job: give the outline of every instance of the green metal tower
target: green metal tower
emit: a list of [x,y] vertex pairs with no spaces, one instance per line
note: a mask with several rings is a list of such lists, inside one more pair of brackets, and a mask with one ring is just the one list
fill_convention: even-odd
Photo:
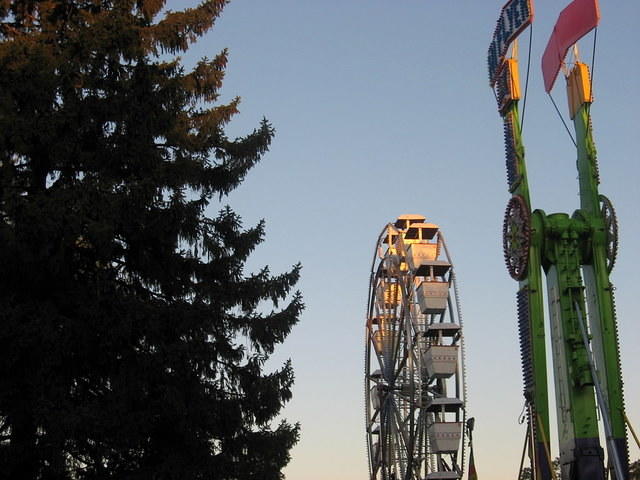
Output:
[[[628,480],[628,454],[613,289],[608,276],[615,261],[617,242],[617,227],[614,211],[609,200],[598,192],[599,178],[591,125],[590,108],[592,102],[591,83],[587,66],[577,60],[569,70],[563,62],[567,51],[577,40],[597,25],[599,14],[597,0],[574,0],[561,14],[543,58],[545,85],[549,92],[561,65],[565,66],[569,108],[574,123],[581,208],[570,215],[563,213],[548,214],[531,208],[518,106],[520,96],[516,38],[533,20],[533,0],[511,0],[503,7],[489,52],[489,74],[504,124],[508,185],[511,196],[507,206],[504,222],[504,254],[510,275],[518,281],[517,306],[524,388],[528,417],[529,453],[535,480],[549,480],[555,476],[551,467],[549,428],[549,407],[545,342],[545,334],[550,336],[558,436],[562,480],[605,480],[608,470],[616,480]],[[546,275],[546,296],[549,314],[548,327],[544,320],[542,271]],[[607,465],[599,434],[598,413],[602,417],[607,449]]]

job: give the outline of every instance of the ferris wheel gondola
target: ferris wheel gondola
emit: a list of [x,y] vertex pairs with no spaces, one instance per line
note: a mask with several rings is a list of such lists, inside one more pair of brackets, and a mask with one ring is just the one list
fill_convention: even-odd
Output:
[[452,262],[441,231],[437,225],[425,222],[425,217],[418,215],[402,215],[393,223],[386,226],[377,239],[370,278],[365,339],[365,407],[367,444],[370,480],[416,480],[461,479],[464,469],[466,440],[466,391],[461,313]]

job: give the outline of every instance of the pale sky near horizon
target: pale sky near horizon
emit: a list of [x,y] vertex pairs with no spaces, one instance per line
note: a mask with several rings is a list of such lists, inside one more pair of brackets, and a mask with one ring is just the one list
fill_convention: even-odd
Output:
[[[363,480],[367,478],[363,407],[364,325],[369,268],[376,236],[384,224],[403,213],[420,213],[442,227],[455,262],[465,322],[470,414],[476,418],[476,464],[480,479],[513,480],[516,476],[526,427],[517,423],[523,403],[515,308],[516,283],[507,275],[502,256],[502,221],[508,195],[504,164],[502,126],[487,78],[486,53],[503,0],[324,0],[232,0],[212,31],[183,57],[187,66],[228,46],[230,58],[222,99],[242,96],[241,112],[227,129],[230,136],[247,134],[265,115],[277,130],[271,150],[227,201],[250,226],[262,218],[267,222],[266,240],[252,256],[250,270],[268,263],[276,273],[299,261],[303,264],[301,288],[307,307],[300,322],[274,356],[272,366],[291,357],[296,373],[294,397],[282,414],[302,424],[301,439],[285,472],[287,480]],[[616,290],[627,413],[640,430],[640,358],[638,351],[640,296],[636,293],[640,254],[635,246],[640,236],[638,166],[640,59],[637,51],[640,4],[635,0],[600,0],[601,21],[597,37],[592,114],[602,182],[600,190],[614,202],[620,225],[620,251],[612,277]],[[578,206],[574,148],[542,86],[540,59],[557,15],[569,0],[536,0],[529,87],[524,123],[524,135],[533,206],[547,211],[572,213]],[[520,43],[520,73],[524,84],[529,34],[527,30]],[[566,119],[566,96],[560,80],[552,93]],[[583,59],[591,63],[593,33],[580,43]],[[168,6],[174,10],[193,4],[186,0],[172,0]],[[640,456],[637,448],[632,448],[632,460]]]

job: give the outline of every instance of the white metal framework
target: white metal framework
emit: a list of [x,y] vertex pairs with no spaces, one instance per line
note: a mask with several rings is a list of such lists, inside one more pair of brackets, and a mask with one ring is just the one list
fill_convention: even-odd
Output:
[[466,437],[466,393],[461,312],[452,264],[443,236],[437,225],[425,222],[425,217],[418,215],[403,215],[384,228],[376,243],[369,288],[365,344],[365,402],[366,430],[370,480],[416,480],[461,479],[464,468]]

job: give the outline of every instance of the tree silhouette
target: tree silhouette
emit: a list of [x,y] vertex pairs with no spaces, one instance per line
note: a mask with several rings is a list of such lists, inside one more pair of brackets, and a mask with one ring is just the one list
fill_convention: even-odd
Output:
[[532,477],[532,472],[530,467],[524,467],[521,471],[519,475],[519,479],[517,480],[530,480],[534,477]]
[[239,217],[227,206],[209,218],[205,208],[234,189],[268,149],[274,132],[266,120],[244,138],[228,139],[223,128],[237,112],[238,100],[216,105],[227,61],[226,50],[186,71],[172,56],[184,51],[215,24],[227,1],[210,0],[187,10],[162,13],[164,0],[0,0],[0,339],[0,472],[13,479],[152,479],[279,479],[299,430],[285,421],[272,423],[290,396],[293,377],[290,362],[273,372],[265,372],[264,363],[297,321],[303,305],[299,294],[289,295],[299,276],[299,266],[274,277],[267,268],[247,275],[244,262],[263,238],[264,224],[244,229]]
[[[519,480],[533,480],[532,470],[530,467],[524,467],[519,475]],[[557,479],[560,480],[561,478],[561,469],[559,457],[556,457],[552,462],[553,470]]]

